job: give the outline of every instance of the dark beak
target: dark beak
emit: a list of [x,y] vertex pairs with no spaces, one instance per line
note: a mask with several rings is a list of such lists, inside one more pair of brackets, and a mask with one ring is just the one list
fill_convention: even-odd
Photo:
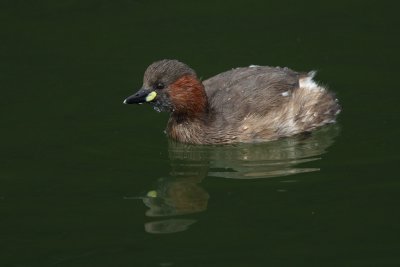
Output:
[[133,95],[132,95],[125,99],[123,103],[126,104],[138,104],[142,103],[149,102],[148,95],[153,91],[143,88],[141,88],[138,92]]

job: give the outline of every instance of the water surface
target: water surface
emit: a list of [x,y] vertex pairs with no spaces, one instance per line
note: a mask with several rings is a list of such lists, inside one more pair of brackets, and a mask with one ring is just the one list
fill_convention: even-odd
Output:
[[[368,266],[400,266],[399,223],[400,183],[397,167],[399,160],[399,92],[397,77],[399,57],[398,7],[386,1],[282,2],[248,1],[205,1],[189,3],[185,1],[41,1],[31,2],[18,0],[0,2],[0,88],[1,92],[0,209],[0,266]],[[307,136],[300,136],[263,144],[241,144],[229,146],[192,146],[170,142],[163,132],[169,115],[155,112],[148,106],[122,105],[122,100],[140,87],[143,73],[148,64],[162,58],[175,58],[190,64],[203,79],[234,67],[253,64],[291,67],[299,71],[318,70],[317,79],[336,92],[343,109],[336,125],[324,128]]]

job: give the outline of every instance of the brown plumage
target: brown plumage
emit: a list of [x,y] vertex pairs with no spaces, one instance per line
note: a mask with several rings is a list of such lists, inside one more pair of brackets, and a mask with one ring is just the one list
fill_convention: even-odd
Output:
[[314,72],[306,73],[299,73],[287,68],[260,66],[254,66],[239,68],[224,72],[201,82],[194,71],[185,64],[176,60],[161,60],[150,65],[144,74],[143,87],[136,94],[129,97],[123,102],[127,104],[148,102],[153,105],[156,109],[171,112],[167,127],[168,136],[181,142],[199,144],[222,144],[238,142],[253,142],[274,140],[282,137],[289,136],[312,130],[322,125],[335,122],[336,115],[340,112],[340,108],[334,95],[325,88],[317,84],[313,80]]

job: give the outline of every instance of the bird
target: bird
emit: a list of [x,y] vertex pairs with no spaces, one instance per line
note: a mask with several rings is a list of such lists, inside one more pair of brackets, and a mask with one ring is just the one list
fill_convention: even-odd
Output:
[[170,116],[165,130],[169,138],[182,143],[215,145],[223,144],[265,142],[312,131],[324,125],[334,123],[341,109],[335,94],[323,86],[314,81],[315,71],[305,72],[297,72],[287,68],[254,65],[236,68],[223,72],[203,81],[199,78],[194,70],[186,64],[174,59],[164,59],[155,62],[148,66],[144,74],[142,88],[124,100],[123,104],[136,104],[149,103],[158,111],[169,112]]

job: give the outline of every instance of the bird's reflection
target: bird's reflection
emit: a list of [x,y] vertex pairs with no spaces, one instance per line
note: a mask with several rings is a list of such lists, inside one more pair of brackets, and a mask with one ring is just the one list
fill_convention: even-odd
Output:
[[142,198],[144,203],[149,208],[145,214],[150,217],[172,217],[145,223],[145,230],[150,233],[173,233],[186,230],[190,225],[197,222],[193,219],[183,219],[181,215],[186,215],[201,212],[207,209],[209,194],[201,187],[200,182],[206,177],[219,177],[233,179],[255,179],[285,176],[300,173],[319,171],[317,162],[311,167],[302,167],[301,163],[319,160],[321,156],[332,143],[339,130],[337,125],[333,125],[314,132],[271,142],[252,144],[242,144],[219,146],[203,146],[183,144],[170,141],[169,146],[169,155],[171,166],[170,176],[159,179],[155,189],[148,192],[146,196]]

